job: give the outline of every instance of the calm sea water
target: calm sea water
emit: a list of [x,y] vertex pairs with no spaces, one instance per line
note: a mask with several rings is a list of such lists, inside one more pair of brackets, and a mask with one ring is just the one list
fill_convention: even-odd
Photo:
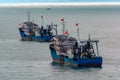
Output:
[[[45,9],[50,7],[48,6],[43,7],[39,6],[41,7],[21,8],[0,8],[0,80],[119,80],[120,78],[120,36],[119,38],[120,32],[120,6],[75,6],[77,7],[70,6],[66,7],[62,6],[61,7],[55,6],[56,7],[51,7],[50,6],[51,10],[47,10]],[[31,20],[35,19],[34,20],[37,24],[41,25],[41,16],[45,17],[44,18],[44,25],[49,24],[52,22],[56,24],[58,24],[58,31],[60,35],[62,26],[60,21],[62,17],[63,18],[64,18],[66,23],[66,27],[68,30],[71,36],[73,36],[77,37],[76,34],[76,29],[75,24],[79,22],[81,40],[82,39],[87,39],[89,33],[91,34],[91,38],[95,39],[99,39],[99,51],[101,56],[103,56],[103,63],[102,68],[74,68],[67,66],[62,66],[56,65],[51,64],[52,61],[49,49],[49,43],[44,43],[24,41],[20,41],[20,37],[18,29],[18,24],[22,22],[27,21],[27,11],[31,11]]]

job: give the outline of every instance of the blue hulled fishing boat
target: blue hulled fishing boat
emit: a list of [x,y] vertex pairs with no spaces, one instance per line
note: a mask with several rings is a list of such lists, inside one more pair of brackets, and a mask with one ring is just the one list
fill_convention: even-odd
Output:
[[[21,35],[21,40],[26,41],[42,41],[49,42],[56,34],[57,36],[57,25],[53,25],[53,23],[51,23],[51,24],[44,27],[43,24],[43,16],[41,16],[42,22],[42,26],[38,26],[40,25],[34,23],[34,21],[30,21],[30,14],[28,11],[28,21],[24,22],[21,24],[19,24],[20,28],[19,26],[20,37]],[[55,33],[53,33],[54,31],[55,29]]]
[[[79,67],[97,67],[102,65],[102,58],[103,57],[99,56],[98,43],[100,41],[96,40],[91,40],[90,38],[90,34],[88,40],[81,41],[79,38],[80,41],[77,41],[77,39],[73,37],[70,37],[67,35],[62,34],[64,35],[60,35],[57,37],[53,38],[53,40],[50,45],[49,47],[50,47],[51,56],[53,60],[53,62],[59,63],[61,64],[74,66]],[[77,30],[79,31],[79,27]]]

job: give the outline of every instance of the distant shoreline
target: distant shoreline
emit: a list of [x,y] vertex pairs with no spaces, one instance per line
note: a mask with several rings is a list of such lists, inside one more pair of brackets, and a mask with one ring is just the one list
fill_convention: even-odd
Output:
[[44,6],[42,7],[47,6],[120,6],[120,2],[57,2],[55,3],[12,3],[4,4],[0,4],[0,7],[35,7]]

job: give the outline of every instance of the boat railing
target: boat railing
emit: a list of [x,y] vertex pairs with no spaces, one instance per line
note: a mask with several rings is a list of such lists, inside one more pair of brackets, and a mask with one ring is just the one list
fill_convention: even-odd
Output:
[[96,44],[95,49],[96,47],[96,52],[97,54],[95,55],[99,56],[98,44],[99,40],[83,40],[85,41],[80,41],[82,47],[81,48],[81,52],[83,52],[83,48],[85,45],[86,44],[88,43],[86,42],[90,42],[90,45],[92,45]]

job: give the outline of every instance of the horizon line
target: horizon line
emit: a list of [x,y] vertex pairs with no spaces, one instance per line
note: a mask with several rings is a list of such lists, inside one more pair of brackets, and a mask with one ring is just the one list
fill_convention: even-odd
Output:
[[107,6],[111,6],[120,5],[120,2],[56,2],[52,3],[10,3],[0,4],[0,7],[30,7],[33,6],[31,7],[35,6],[33,7],[44,6],[103,6],[101,5]]

